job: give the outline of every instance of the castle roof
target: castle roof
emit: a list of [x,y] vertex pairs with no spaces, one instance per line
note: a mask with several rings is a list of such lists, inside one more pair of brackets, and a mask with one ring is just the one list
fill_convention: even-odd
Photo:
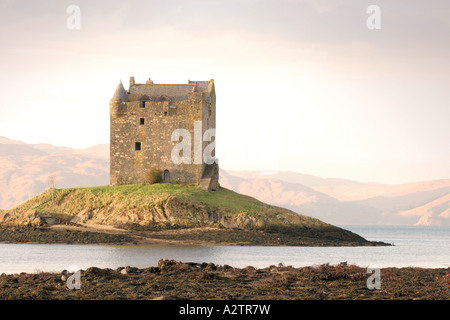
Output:
[[164,96],[168,98],[172,101],[179,101],[186,100],[188,96],[188,93],[195,92],[209,92],[211,89],[210,85],[212,81],[189,81],[189,84],[155,84],[151,83],[141,84],[134,84],[130,87],[129,92],[130,96],[130,100],[139,100],[143,96],[151,100],[156,100],[159,98]]
[[121,81],[120,81],[113,96],[111,100],[114,101],[121,101],[126,102],[128,101],[128,97],[126,92]]

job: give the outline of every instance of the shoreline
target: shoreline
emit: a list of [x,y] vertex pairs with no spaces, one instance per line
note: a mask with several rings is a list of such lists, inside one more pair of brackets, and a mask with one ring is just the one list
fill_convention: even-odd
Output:
[[60,225],[49,226],[0,225],[0,243],[75,244],[150,245],[199,246],[289,246],[320,247],[342,247],[347,246],[351,247],[368,246],[392,246],[393,244],[386,243],[379,241],[348,241],[332,239],[320,239],[304,237],[298,234],[278,232],[266,232],[261,230],[227,229],[206,227],[156,230],[143,230],[123,229],[115,226],[82,224],[74,225]]
[[[450,267],[444,267],[440,266],[436,267],[402,266],[387,266],[378,268],[381,270],[385,269],[408,270],[414,270],[418,272],[424,271],[427,272],[442,271],[450,273]],[[2,272],[0,269],[0,276],[30,276],[42,274],[57,275],[61,274],[64,270],[45,270],[37,269],[33,271]],[[343,265],[348,265],[344,261],[340,263],[322,263],[303,266],[296,266],[288,265],[287,268],[302,269],[308,268],[317,269],[326,267],[335,268]],[[85,269],[79,269],[83,272],[91,268],[109,270],[120,270],[128,268],[143,270],[150,268],[156,268],[157,264],[153,265],[149,265],[145,267],[137,267],[132,265],[116,267],[115,268],[91,266]],[[261,267],[250,265],[243,267],[241,267],[224,264],[224,266],[228,266],[234,269],[240,269],[251,268],[257,270],[263,270],[269,267],[277,267],[276,265],[267,266]],[[205,262],[201,263],[197,262],[185,262],[186,264],[209,265],[213,265],[220,266],[220,264],[211,262]],[[361,269],[367,270],[368,266],[354,264],[350,264],[347,266],[350,266]],[[280,263],[279,262],[278,268],[280,265],[287,267]],[[177,263],[185,263],[178,260]],[[168,259],[160,259],[163,260],[170,260]],[[450,282],[450,275],[449,280]]]
[[365,268],[343,263],[332,265],[325,264],[314,267],[296,267],[280,265],[273,265],[262,268],[248,267],[240,268],[210,263],[194,263],[163,259],[155,266],[140,268],[127,266],[115,269],[91,267],[80,271],[80,282],[81,286],[79,290],[68,290],[67,279],[72,274],[65,272],[47,272],[0,275],[0,300],[9,299],[30,299],[63,300],[67,299],[88,300],[118,299],[133,300],[208,300],[212,299],[233,300],[372,300],[384,299],[397,300],[427,299],[446,300],[450,299],[450,268],[380,268],[381,289],[370,290],[367,285],[370,275]]

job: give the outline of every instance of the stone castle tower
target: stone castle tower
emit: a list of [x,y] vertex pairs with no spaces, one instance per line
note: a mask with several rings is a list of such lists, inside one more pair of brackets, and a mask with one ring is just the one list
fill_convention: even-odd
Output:
[[[208,141],[204,141],[205,133],[209,132],[216,127],[216,99],[214,81],[190,81],[186,84],[155,84],[150,79],[144,84],[137,84],[131,76],[129,89],[127,92],[120,81],[110,103],[110,185],[116,185],[142,183],[147,181],[146,174],[150,169],[155,168],[160,171],[164,182],[199,185],[202,190],[215,190],[218,186],[219,171],[217,161],[205,161],[200,153],[204,152],[206,148],[211,149],[211,143],[215,144],[215,136]],[[181,142],[186,143],[185,139],[191,139],[192,150],[182,149],[183,160],[177,163],[173,161],[174,150]],[[182,138],[173,135],[174,131],[182,129]],[[215,158],[215,149],[210,155]]]

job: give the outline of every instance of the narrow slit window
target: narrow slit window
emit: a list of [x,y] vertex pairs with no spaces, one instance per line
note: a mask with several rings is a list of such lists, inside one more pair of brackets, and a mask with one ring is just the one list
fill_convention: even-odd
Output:
[[140,125],[144,125],[145,123],[145,118],[140,118]]
[[141,151],[141,142],[135,142],[135,151]]
[[168,114],[168,112],[166,110],[164,113],[164,116],[167,116]]
[[140,108],[145,108],[145,101],[140,101]]

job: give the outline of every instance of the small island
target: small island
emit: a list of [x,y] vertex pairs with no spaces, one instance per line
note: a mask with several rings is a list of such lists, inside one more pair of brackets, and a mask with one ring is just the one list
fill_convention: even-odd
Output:
[[49,189],[12,209],[0,211],[0,241],[12,243],[75,243],[209,245],[254,245],[277,246],[367,246],[390,245],[386,243],[369,241],[352,232],[323,222],[317,219],[298,214],[290,210],[267,204],[250,197],[222,188],[212,192],[202,190],[197,186],[166,183],[142,184],[59,189]]

